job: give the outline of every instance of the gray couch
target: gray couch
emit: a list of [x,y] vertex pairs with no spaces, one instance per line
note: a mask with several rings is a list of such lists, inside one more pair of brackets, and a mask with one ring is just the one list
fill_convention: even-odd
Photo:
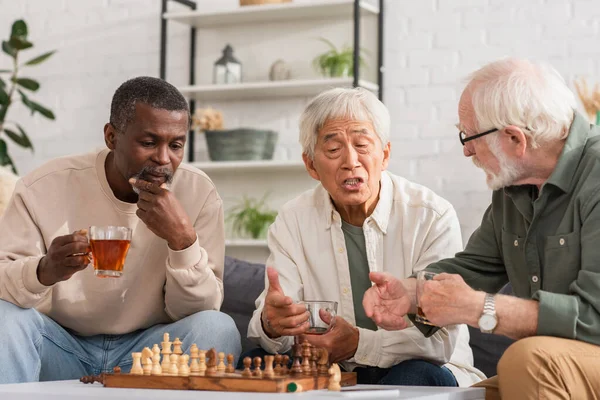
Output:
[[[231,316],[235,322],[242,338],[242,346],[243,352],[256,346],[247,339],[247,327],[255,307],[255,300],[260,294],[264,287],[264,281],[265,265],[250,263],[230,257],[225,257],[224,282],[225,297],[221,310]],[[471,337],[470,344],[473,350],[475,366],[489,377],[495,375],[497,362],[504,351],[513,341],[502,336],[481,333],[478,329],[470,328]],[[510,293],[510,286],[502,291]]]

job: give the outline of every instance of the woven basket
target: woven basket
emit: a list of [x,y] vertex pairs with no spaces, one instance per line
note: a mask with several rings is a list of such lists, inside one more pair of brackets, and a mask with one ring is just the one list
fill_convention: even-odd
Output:
[[240,6],[254,5],[269,4],[274,4],[287,3],[292,1],[290,0],[240,0]]
[[207,130],[205,134],[209,156],[212,161],[262,160],[272,159],[278,136],[277,132],[266,130],[260,130],[244,128],[239,129],[211,131]]

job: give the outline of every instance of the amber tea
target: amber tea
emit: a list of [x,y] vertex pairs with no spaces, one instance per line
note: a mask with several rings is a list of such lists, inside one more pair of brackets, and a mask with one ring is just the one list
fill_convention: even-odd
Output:
[[333,301],[302,301],[299,303],[304,305],[309,313],[309,327],[305,334],[312,335],[319,335],[327,333],[331,328],[335,322],[335,318],[337,313],[337,302]]
[[417,309],[417,313],[415,316],[415,320],[422,323],[427,325],[436,326],[430,322],[427,318],[419,304],[421,295],[423,291],[424,285],[426,280],[432,280],[436,274],[436,273],[425,271],[420,271],[417,273],[416,296]]
[[95,275],[99,277],[119,277],[123,274],[123,269],[131,241],[131,228],[110,226],[108,227],[91,227],[89,232],[90,240],[90,245],[93,257]]

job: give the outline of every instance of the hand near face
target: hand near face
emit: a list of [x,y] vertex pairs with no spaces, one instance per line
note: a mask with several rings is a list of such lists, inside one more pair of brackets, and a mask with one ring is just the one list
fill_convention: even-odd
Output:
[[295,336],[306,332],[309,326],[309,314],[304,305],[294,303],[291,297],[285,295],[280,285],[277,271],[272,267],[267,267],[266,271],[269,283],[261,316],[262,327],[266,334],[271,338],[276,338],[282,336]]
[[424,314],[431,323],[437,326],[444,326],[462,323],[468,323],[474,325],[482,312],[485,293],[476,291],[467,285],[460,275],[443,273],[434,277],[433,280],[425,282],[422,294],[419,303]]
[[40,260],[37,270],[37,275],[39,282],[46,286],[50,286],[58,282],[68,280],[73,274],[86,268],[91,261],[89,242],[87,236],[87,230],[80,230],[72,234],[56,237],[52,242],[45,256]]
[[365,292],[363,299],[363,305],[366,315],[374,321],[379,326],[387,330],[400,330],[407,327],[407,323],[404,318],[411,308],[411,299],[409,293],[398,279],[387,273],[377,272],[371,272],[369,275],[370,280],[375,284]]
[[[320,335],[304,335],[301,339],[302,343],[305,339],[314,346],[327,349],[330,362],[337,362],[347,360],[353,357],[357,350],[359,339],[359,332],[357,328],[353,326],[340,316],[336,316],[332,327],[327,333]],[[332,318],[330,314],[321,309],[320,316],[325,323],[330,324]]]
[[182,250],[192,245],[196,239],[196,233],[191,223],[187,214],[175,196],[168,190],[164,184],[159,186],[153,183],[139,179],[131,178],[129,182],[139,191],[136,214],[146,225],[152,232],[168,242],[169,247],[173,250]]

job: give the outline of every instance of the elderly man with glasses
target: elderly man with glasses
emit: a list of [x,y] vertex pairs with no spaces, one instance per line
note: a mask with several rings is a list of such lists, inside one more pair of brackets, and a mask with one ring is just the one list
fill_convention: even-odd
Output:
[[[440,273],[433,280],[425,283],[419,306],[428,319],[437,326],[465,323],[489,333],[504,335],[518,340],[505,352],[498,365],[498,376],[480,383],[487,388],[486,399],[568,399],[596,399],[600,390],[600,228],[600,130],[575,111],[576,104],[574,96],[558,73],[550,67],[523,60],[509,59],[492,63],[475,72],[462,95],[459,104],[459,136],[466,156],[485,171],[488,185],[493,190],[492,203],[484,215],[481,226],[471,237],[464,251],[451,258],[430,264],[425,270]],[[391,330],[404,328],[407,324],[403,317],[415,312],[414,295],[415,279],[398,280],[385,273],[374,273],[369,277],[376,284],[366,292],[363,302],[366,312],[379,326]],[[515,296],[495,295],[507,282],[511,283]],[[426,336],[437,329],[416,323]]]

